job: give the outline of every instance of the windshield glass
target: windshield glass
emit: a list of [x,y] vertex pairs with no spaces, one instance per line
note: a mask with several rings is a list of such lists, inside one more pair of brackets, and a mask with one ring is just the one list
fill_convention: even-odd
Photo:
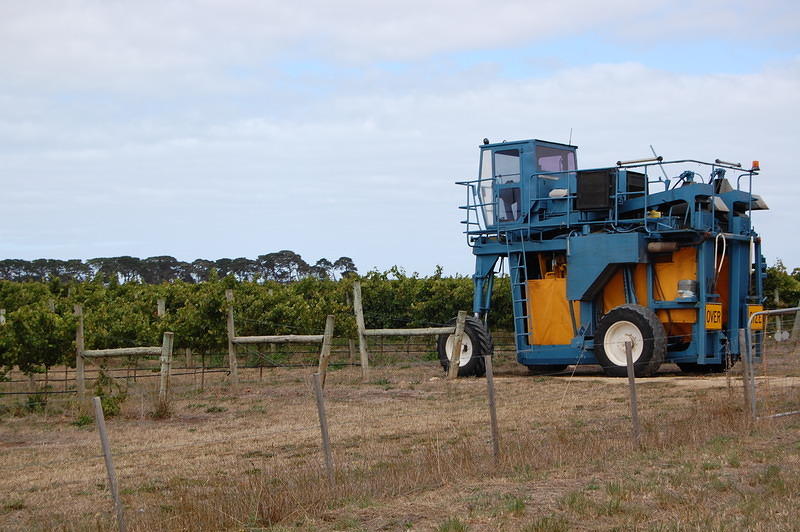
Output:
[[499,184],[514,183],[519,182],[520,178],[520,157],[518,149],[495,151],[495,176]]
[[486,150],[481,152],[481,161],[479,181],[480,201],[482,205],[482,209],[485,226],[489,226],[494,225],[494,207],[493,188],[492,159],[490,151]]
[[538,171],[543,172],[555,172],[572,171],[576,170],[575,155],[573,151],[543,146],[537,146],[536,153]]

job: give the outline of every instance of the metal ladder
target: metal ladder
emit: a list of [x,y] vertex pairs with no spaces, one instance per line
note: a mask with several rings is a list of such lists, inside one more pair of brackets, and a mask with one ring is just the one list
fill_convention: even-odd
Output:
[[529,337],[532,333],[527,327],[529,318],[528,313],[527,284],[527,269],[526,252],[523,237],[520,242],[521,246],[521,251],[511,251],[510,239],[506,236],[509,261],[509,269],[512,293],[512,303],[514,314],[514,323],[516,346],[525,346],[530,345]]

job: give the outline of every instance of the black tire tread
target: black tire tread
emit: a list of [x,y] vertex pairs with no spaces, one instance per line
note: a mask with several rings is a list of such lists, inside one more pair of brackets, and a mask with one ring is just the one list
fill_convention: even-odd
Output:
[[[483,356],[487,354],[493,356],[494,348],[493,340],[490,333],[481,320],[473,316],[467,316],[465,323],[465,334],[469,335],[473,346],[473,357],[467,364],[459,367],[458,376],[463,377],[474,375],[478,377],[485,375],[485,364]],[[446,344],[447,340],[450,335],[444,334],[439,336],[437,343],[437,349],[441,365],[446,372],[448,371],[450,362],[446,355]],[[452,319],[447,325],[454,325],[456,320]]]
[[655,312],[650,308],[635,304],[624,304],[614,308],[602,318],[598,327],[598,333],[595,337],[595,356],[602,365],[606,375],[613,377],[627,377],[627,368],[623,366],[618,366],[610,363],[604,356],[602,344],[606,326],[618,321],[607,317],[627,311],[635,313],[646,323],[652,332],[652,338],[645,337],[645,343],[652,340],[652,355],[645,363],[641,363],[641,358],[635,362],[634,367],[635,377],[648,377],[654,375],[664,361],[667,349],[667,341],[665,329]]

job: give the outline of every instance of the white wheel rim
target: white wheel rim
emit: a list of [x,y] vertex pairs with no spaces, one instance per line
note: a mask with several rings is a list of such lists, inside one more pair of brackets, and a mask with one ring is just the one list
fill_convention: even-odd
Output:
[[[462,339],[461,352],[459,362],[459,367],[466,365],[471,360],[473,353],[473,347],[471,339],[467,334],[464,334]],[[445,349],[448,360],[452,360],[453,346],[456,335],[450,335],[447,340]]]
[[627,366],[625,343],[630,341],[632,345],[632,359],[634,363],[638,360],[642,353],[644,340],[642,333],[636,325],[629,321],[621,320],[611,325],[606,332],[603,339],[603,346],[605,354],[609,361],[618,366]]

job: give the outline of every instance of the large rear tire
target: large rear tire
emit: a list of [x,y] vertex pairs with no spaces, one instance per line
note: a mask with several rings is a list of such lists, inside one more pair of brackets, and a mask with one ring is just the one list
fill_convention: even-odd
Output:
[[601,318],[595,337],[595,357],[602,366],[606,375],[613,377],[626,377],[627,373],[625,342],[629,341],[632,345],[632,357],[634,364],[634,372],[637,377],[645,377],[654,375],[665,358],[667,348],[666,333],[662,323],[652,309],[634,304],[626,304],[615,308]]
[[[485,365],[483,357],[487,355],[493,355],[493,343],[490,333],[481,320],[468,315],[465,322],[465,332],[462,342],[462,350],[459,365],[458,376],[462,377],[475,375],[479,377],[485,375]],[[454,341],[454,335],[439,335],[437,346],[440,362],[445,371],[448,372]],[[455,325],[454,318],[449,325]]]

